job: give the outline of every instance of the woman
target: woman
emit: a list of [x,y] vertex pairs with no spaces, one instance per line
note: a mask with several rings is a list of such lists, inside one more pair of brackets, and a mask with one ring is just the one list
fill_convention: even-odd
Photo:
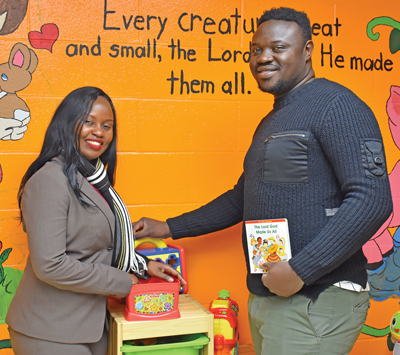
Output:
[[132,227],[126,207],[113,188],[116,163],[117,124],[114,106],[108,95],[98,88],[86,87],[72,91],[59,105],[48,127],[40,155],[28,169],[22,180],[18,195],[22,222],[28,237],[29,255],[24,273],[8,312],[6,320],[9,327],[11,341],[15,354],[100,355],[107,353],[107,334],[106,309],[107,296],[123,297],[128,295],[132,286],[139,283],[138,278],[147,274],[171,281],[174,275],[185,285],[186,283],[178,272],[168,265],[151,261],[135,252]]

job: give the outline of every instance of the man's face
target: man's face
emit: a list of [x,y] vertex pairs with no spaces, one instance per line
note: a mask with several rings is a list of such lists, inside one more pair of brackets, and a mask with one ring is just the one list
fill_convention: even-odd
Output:
[[253,37],[252,44],[252,54],[250,62],[250,69],[260,88],[264,92],[270,93],[277,97],[284,95],[296,87],[307,75],[311,68],[311,62],[310,60],[313,46],[311,41],[304,43],[301,30],[297,23],[293,22],[277,20],[270,20],[261,24],[258,28]]

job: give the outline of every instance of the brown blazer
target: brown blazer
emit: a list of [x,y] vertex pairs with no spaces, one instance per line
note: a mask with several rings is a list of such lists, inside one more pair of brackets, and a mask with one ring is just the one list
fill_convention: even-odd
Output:
[[23,220],[28,239],[29,255],[24,273],[8,311],[6,322],[12,329],[28,336],[51,341],[66,343],[82,343],[98,341],[103,333],[106,314],[106,302],[109,295],[120,297],[126,296],[131,291],[132,281],[128,274],[111,266],[115,222],[113,213],[104,198],[80,175],[82,194],[86,201],[97,207],[93,209],[84,208],[78,201],[67,178],[62,171],[62,162],[60,158],[54,158],[29,179],[25,187],[22,199]]

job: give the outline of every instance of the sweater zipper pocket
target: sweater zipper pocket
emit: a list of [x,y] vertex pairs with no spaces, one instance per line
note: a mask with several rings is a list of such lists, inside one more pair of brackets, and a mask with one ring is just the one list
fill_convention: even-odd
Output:
[[265,139],[264,146],[264,157],[262,177],[262,181],[268,183],[308,183],[309,168],[308,163],[308,149],[310,142],[310,133],[306,131],[294,130],[290,131],[285,131],[277,132]]
[[275,138],[285,137],[292,136],[305,138],[306,136],[303,134],[287,133],[288,134],[273,135],[269,137],[265,140],[265,144],[266,143],[271,140]]

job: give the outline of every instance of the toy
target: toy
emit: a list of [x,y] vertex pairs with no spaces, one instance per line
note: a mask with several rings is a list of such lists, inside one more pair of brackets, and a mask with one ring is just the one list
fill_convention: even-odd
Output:
[[400,342],[399,344],[400,338],[400,311],[397,311],[392,318],[390,328],[391,335],[392,341],[395,341],[393,352],[394,355],[400,355]]
[[178,308],[180,283],[175,277],[173,282],[169,282],[155,277],[151,277],[147,280],[139,279],[140,285],[133,285],[130,293],[126,298],[126,303],[124,311],[124,316],[127,321],[141,321],[148,320],[171,319],[180,318],[180,313]]
[[[154,245],[156,249],[142,249],[138,250],[138,252],[156,261],[165,263],[170,265],[176,270],[180,273],[187,282],[186,263],[184,249],[179,246],[170,244],[166,244],[162,239],[150,238],[143,238],[135,241],[135,248],[144,243],[149,243]],[[185,286],[180,288],[180,293],[188,293],[188,284]]]
[[239,309],[238,304],[229,298],[229,291],[223,290],[219,292],[219,298],[210,303],[209,309],[214,315],[214,347],[215,355],[234,355],[238,353],[238,329],[237,318]]

